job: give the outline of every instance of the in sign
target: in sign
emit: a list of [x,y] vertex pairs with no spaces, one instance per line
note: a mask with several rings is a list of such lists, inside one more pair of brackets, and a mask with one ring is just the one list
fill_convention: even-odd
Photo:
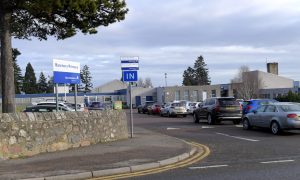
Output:
[[136,82],[138,80],[138,76],[137,71],[123,71],[123,81],[126,82]]

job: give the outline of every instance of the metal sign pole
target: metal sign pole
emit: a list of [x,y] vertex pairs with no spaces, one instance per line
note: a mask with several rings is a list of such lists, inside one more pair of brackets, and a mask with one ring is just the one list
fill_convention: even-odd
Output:
[[56,100],[56,110],[58,113],[58,83],[56,83],[55,86]]
[[130,124],[131,126],[130,125],[131,129],[131,138],[133,138],[133,119],[132,104],[132,86],[130,81],[129,84],[130,88],[129,86],[130,90]]
[[75,111],[77,111],[77,84],[73,85],[75,86],[74,96],[75,100],[74,98],[75,104]]

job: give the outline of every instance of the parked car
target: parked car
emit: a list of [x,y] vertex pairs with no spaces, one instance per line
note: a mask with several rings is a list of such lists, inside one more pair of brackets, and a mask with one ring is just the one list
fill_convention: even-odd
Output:
[[144,113],[142,114],[148,113],[148,107],[154,104],[152,103],[154,102],[147,102],[143,105],[140,105],[137,107],[138,113]]
[[[56,111],[56,105],[33,105],[35,106],[30,106],[26,107],[26,109],[22,112],[52,112]],[[68,107],[58,106],[58,111],[76,111],[73,109]]]
[[[77,111],[84,111],[84,103],[78,104],[77,102]],[[75,109],[75,103],[71,103],[65,102],[67,103],[63,103],[65,104],[73,109]]]
[[189,111],[189,114],[193,114],[195,109],[198,107],[201,102],[192,102],[188,105],[190,106],[188,113]]
[[148,114],[160,114],[161,109],[161,105],[156,103],[150,106],[147,106],[148,110]]
[[190,103],[192,103],[192,102],[185,100],[176,100],[172,102],[177,103],[181,103],[186,109],[188,113],[190,110]]
[[247,113],[243,119],[243,129],[248,130],[252,128],[253,127],[257,127],[270,128],[272,133],[276,135],[281,133],[284,130],[296,129],[300,129],[300,104],[298,103],[277,102],[273,103],[270,103],[265,105],[261,105],[258,109],[251,112]]
[[242,111],[243,115],[248,114],[246,113],[253,112],[255,110],[257,110],[259,106],[266,104],[277,102],[279,102],[273,99],[250,99],[252,100],[247,100],[243,102],[242,107]]
[[163,106],[165,107],[161,109],[160,114],[161,116],[165,116],[169,117],[173,116],[177,116],[182,115],[180,116],[186,117],[188,113],[187,112],[186,107],[185,109],[185,104],[177,102],[176,103],[172,102],[173,103],[168,103]]
[[98,101],[93,101],[95,102],[91,102],[88,107],[88,110],[104,110],[105,108],[103,103]]
[[[36,103],[37,106],[47,105],[52,106],[56,106],[56,102],[54,101],[46,101],[42,102]],[[60,107],[70,108],[76,110],[73,108],[69,105],[64,102],[59,101],[58,104],[59,108]]]
[[200,118],[201,119],[207,119],[208,123],[208,124],[213,125],[211,124],[219,123],[224,120],[232,120],[234,124],[239,124],[242,118],[242,111],[239,104],[234,97],[216,97],[214,98],[210,98],[206,99],[203,103],[199,104],[199,107],[195,110],[193,115],[194,121],[195,123],[199,123]]

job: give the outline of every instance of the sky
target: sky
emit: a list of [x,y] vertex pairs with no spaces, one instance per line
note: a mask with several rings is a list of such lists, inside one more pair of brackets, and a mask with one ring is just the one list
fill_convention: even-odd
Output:
[[[51,37],[46,41],[40,41],[34,38],[30,41],[13,39],[13,47],[18,49],[22,54],[17,59],[24,75],[27,63],[31,63],[38,79],[40,71],[47,75],[53,75],[52,60],[57,59],[79,62],[82,66],[89,65],[94,88],[115,79],[121,78],[120,56],[139,56],[139,67],[138,76],[144,79],[149,77],[155,87],[164,86],[167,80],[167,86],[182,85],[182,75],[184,70],[193,65],[198,56],[202,55],[209,71],[209,75],[212,84],[227,84],[236,75],[240,66],[247,66],[252,70],[266,71],[266,62],[279,62],[279,75],[300,81],[299,69],[300,65],[300,0],[295,0],[176,0],[126,0],[129,11],[124,20],[106,27],[99,27],[97,35],[84,35],[79,32],[76,36],[63,40],[58,41]],[[165,73],[168,74],[165,80]]]

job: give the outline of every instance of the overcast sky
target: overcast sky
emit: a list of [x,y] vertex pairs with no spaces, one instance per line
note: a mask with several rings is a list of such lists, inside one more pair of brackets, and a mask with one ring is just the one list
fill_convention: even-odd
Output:
[[251,70],[259,70],[266,71],[266,62],[278,62],[280,75],[300,81],[300,60],[300,0],[189,0],[126,0],[129,11],[124,21],[113,24],[108,27],[100,27],[97,35],[83,35],[79,33],[74,37],[61,41],[50,38],[46,41],[40,41],[35,38],[31,41],[23,40],[13,40],[13,46],[21,51],[22,55],[18,57],[18,63],[21,67],[24,75],[27,62],[31,63],[38,78],[41,71],[48,75],[52,74],[52,58],[80,62],[81,66],[88,65],[92,75],[94,87],[98,86],[114,79],[120,79],[121,75],[120,64],[120,56],[139,56],[140,62],[139,77],[145,78],[150,77],[154,86],[165,86],[164,72],[168,74],[167,79],[168,85],[182,85],[182,74],[187,67],[193,65],[198,56],[202,55],[209,70],[209,75],[213,84],[229,83],[237,72],[240,66],[245,65],[249,66]]

